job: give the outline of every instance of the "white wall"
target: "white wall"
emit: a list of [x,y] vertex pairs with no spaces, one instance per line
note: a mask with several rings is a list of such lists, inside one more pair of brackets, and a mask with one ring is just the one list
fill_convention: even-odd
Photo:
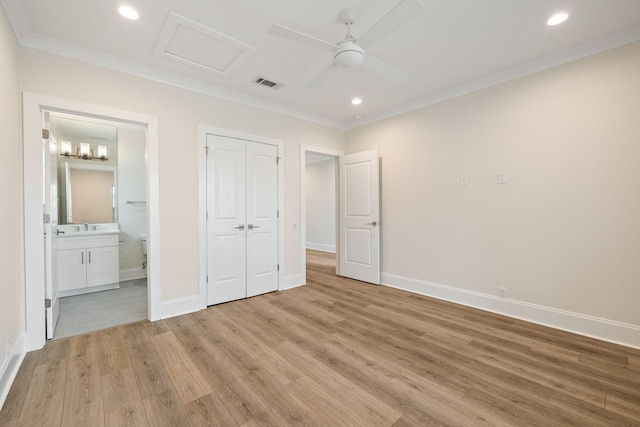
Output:
[[119,252],[120,256],[120,280],[127,280],[146,277],[146,269],[142,269],[142,263],[147,260],[143,255],[140,234],[147,233],[146,208],[146,203],[127,203],[128,201],[137,202],[146,202],[146,196],[145,130],[122,127],[118,127],[117,133],[118,147],[118,220],[121,232],[119,236],[120,240]]
[[299,153],[301,144],[344,150],[344,131],[310,123],[305,121],[174,87],[29,48],[21,47],[19,51],[20,90],[157,116],[159,121],[160,220],[162,290],[160,297],[163,302],[198,295],[198,228],[198,128],[201,124],[284,140],[285,210],[285,275],[294,281],[305,282],[300,276],[300,235],[290,225],[295,221],[300,222]]
[[[640,346],[640,171],[640,43],[635,43],[520,79],[346,132],[348,153],[377,148],[382,158],[382,249],[383,279],[386,283],[467,295],[470,299],[498,295],[498,287],[506,287],[509,299],[525,303],[518,306],[522,309],[550,308],[547,313],[574,314],[585,323],[597,318],[601,325],[624,329],[630,326],[627,344]],[[496,185],[496,173],[506,172],[507,185]],[[468,187],[458,185],[461,175],[468,176]]]
[[336,252],[336,208],[335,203],[336,199],[335,192],[335,159],[329,159],[306,164],[305,168],[306,238],[306,244],[307,248],[331,252]]
[[10,364],[11,357],[15,354],[23,351],[21,340],[21,332],[24,328],[24,280],[23,271],[24,267],[22,222],[21,166],[20,101],[18,88],[18,49],[15,37],[7,20],[4,9],[0,6],[0,94],[0,127],[2,134],[0,141],[0,201],[0,224],[2,224],[2,237],[0,241],[0,407],[3,402],[14,375],[15,364]]

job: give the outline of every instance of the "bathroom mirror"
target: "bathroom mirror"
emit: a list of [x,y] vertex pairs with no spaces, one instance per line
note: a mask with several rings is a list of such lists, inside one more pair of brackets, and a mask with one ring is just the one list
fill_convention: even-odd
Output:
[[117,215],[117,167],[109,166],[64,162],[65,174],[64,184],[65,196],[65,203],[60,205],[63,211],[61,216],[63,224],[96,223],[107,223],[118,222]]
[[[58,175],[58,218],[60,224],[103,223],[118,222],[118,180],[117,127],[98,119],[82,118],[82,119],[61,113],[51,116],[50,126],[58,147],[59,154],[57,163]],[[88,149],[88,155],[82,157],[81,148]],[[102,154],[105,149],[106,155]]]

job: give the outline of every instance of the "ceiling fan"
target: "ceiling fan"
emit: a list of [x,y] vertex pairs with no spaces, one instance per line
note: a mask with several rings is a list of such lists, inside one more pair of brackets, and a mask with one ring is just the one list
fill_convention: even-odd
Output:
[[314,89],[318,87],[338,68],[352,68],[360,65],[381,76],[396,83],[400,83],[409,77],[408,73],[372,56],[365,54],[365,49],[387,36],[407,23],[413,18],[427,11],[419,0],[401,0],[398,4],[356,40],[351,34],[351,26],[357,17],[357,12],[353,9],[344,9],[339,14],[340,21],[344,23],[347,28],[347,33],[344,39],[336,44],[331,43],[287,27],[277,24],[268,29],[268,33],[297,42],[332,52],[334,61],[304,86],[308,89]]

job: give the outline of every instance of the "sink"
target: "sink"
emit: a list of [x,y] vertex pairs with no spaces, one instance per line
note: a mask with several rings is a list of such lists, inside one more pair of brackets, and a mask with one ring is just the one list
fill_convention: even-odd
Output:
[[86,235],[113,234],[120,233],[119,224],[117,223],[99,223],[95,224],[86,224],[71,224],[59,225],[58,228],[59,233],[58,237]]

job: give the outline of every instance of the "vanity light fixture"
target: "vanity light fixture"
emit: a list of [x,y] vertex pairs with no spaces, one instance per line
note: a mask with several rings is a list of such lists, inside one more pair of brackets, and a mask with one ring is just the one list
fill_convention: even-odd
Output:
[[553,16],[548,19],[547,24],[549,26],[554,26],[560,24],[564,22],[568,19],[569,15],[565,12],[561,12],[561,13],[554,14]]
[[119,7],[118,12],[124,17],[130,20],[137,20],[139,19],[139,15],[136,10],[131,7],[127,6],[123,6]]
[[71,142],[67,141],[60,141],[60,156],[71,158],[86,160],[90,160],[105,161],[109,160],[107,156],[107,147],[103,145],[99,145],[97,148],[97,156],[94,156],[94,151],[88,143],[81,143],[76,149],[76,153],[72,155],[72,146]]

